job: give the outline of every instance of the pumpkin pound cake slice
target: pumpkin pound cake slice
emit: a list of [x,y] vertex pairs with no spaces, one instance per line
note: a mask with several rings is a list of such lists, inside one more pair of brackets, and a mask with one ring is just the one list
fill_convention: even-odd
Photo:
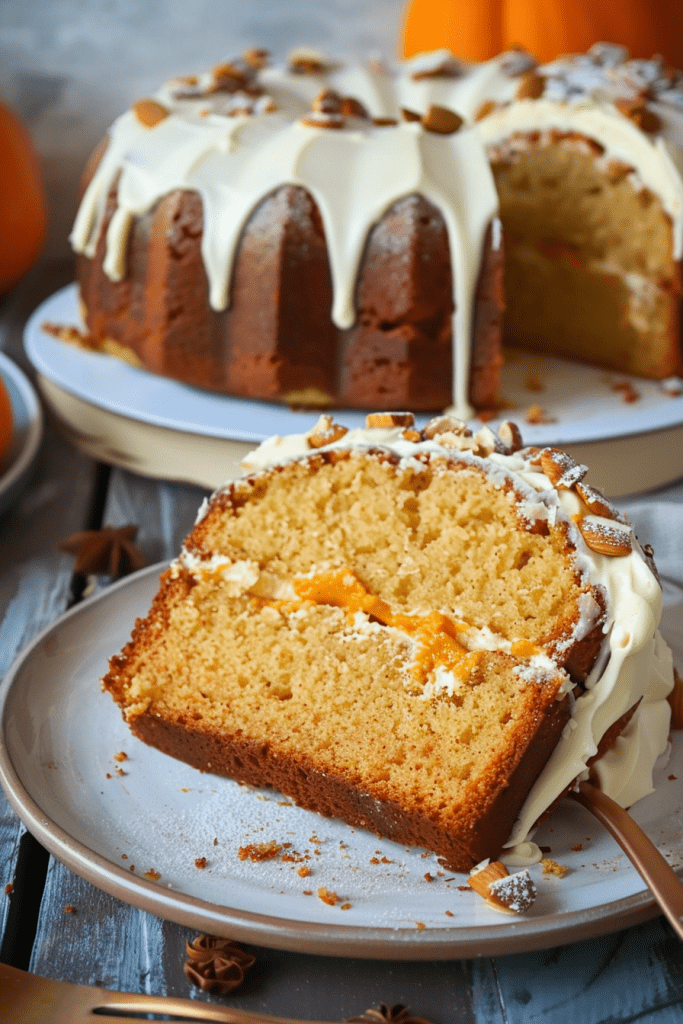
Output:
[[[586,766],[593,713],[572,721],[595,664],[608,661],[614,673],[627,656],[599,658],[614,628],[609,572],[594,572],[596,562],[637,564],[645,592],[641,614],[657,605],[658,584],[626,526],[611,514],[594,516],[575,488],[584,471],[556,452],[520,451],[516,430],[507,425],[501,438],[486,428],[475,436],[460,422],[441,418],[418,433],[409,415],[370,416],[368,430],[347,431],[324,416],[309,434],[265,442],[251,458],[251,475],[222,487],[205,505],[178,558],[164,574],[153,606],[103,680],[136,736],[173,757],[241,782],[275,787],[302,806],[405,844],[430,848],[453,870],[467,870],[487,856],[495,856],[520,824],[518,816],[552,754],[568,739],[569,778],[555,771],[555,798]],[[655,612],[630,642],[650,649],[641,677],[622,698],[613,700],[604,728],[639,704],[650,679]],[[583,540],[582,517],[601,538],[616,536],[620,553],[598,554]]]

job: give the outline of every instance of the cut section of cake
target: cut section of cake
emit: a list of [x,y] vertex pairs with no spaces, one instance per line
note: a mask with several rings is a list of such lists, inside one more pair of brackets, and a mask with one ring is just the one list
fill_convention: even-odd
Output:
[[103,681],[138,738],[198,768],[256,786],[272,786],[311,810],[436,853],[450,868],[463,871],[526,837],[537,820],[596,756],[600,740],[612,728],[630,751],[615,773],[629,802],[650,790],[653,762],[667,744],[671,658],[656,632],[661,600],[659,583],[630,529],[612,506],[582,480],[586,470],[552,449],[522,449],[517,429],[506,423],[498,436],[485,427],[475,436],[458,420],[440,417],[418,432],[409,414],[370,416],[368,430],[349,431],[325,417],[306,435],[271,439],[251,455],[248,475],[223,487],[206,503],[180,555],[166,571],[148,617],[137,622],[129,645],[113,660]]

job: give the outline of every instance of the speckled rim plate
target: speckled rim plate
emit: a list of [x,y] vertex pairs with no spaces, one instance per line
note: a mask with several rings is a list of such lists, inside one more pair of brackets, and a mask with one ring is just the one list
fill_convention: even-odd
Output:
[[13,426],[12,438],[8,449],[0,461],[0,515],[16,500],[27,480],[40,447],[43,434],[43,414],[36,392],[26,376],[12,360],[0,351],[0,374],[7,390],[12,408]]
[[[130,577],[72,609],[41,634],[16,662],[0,689],[0,780],[13,806],[30,831],[62,862],[98,887],[137,907],[198,930],[272,947],[310,953],[388,959],[443,959],[495,955],[549,947],[613,931],[655,916],[658,910],[642,881],[611,838],[582,808],[569,801],[536,838],[552,851],[547,855],[569,868],[564,878],[543,875],[539,866],[531,869],[540,893],[527,916],[500,916],[464,887],[465,876],[444,873],[432,855],[405,848],[300,809],[278,795],[200,773],[140,743],[130,735],[115,705],[97,684],[109,657],[126,642],[134,619],[147,611],[161,566],[154,566]],[[669,763],[658,768],[656,792],[635,805],[634,816],[676,867],[683,852],[683,810],[680,787],[668,777],[683,774],[683,734],[676,733]],[[663,631],[678,653],[683,651],[681,603],[668,609]],[[280,847],[273,859],[254,861],[243,854],[263,843]],[[333,907],[316,896],[319,888],[338,894]]]
[[[216,395],[155,376],[109,356],[88,352],[59,341],[41,329],[45,321],[74,327],[80,324],[76,285],[70,285],[55,293],[35,310],[25,328],[25,345],[28,356],[39,373],[76,396],[111,412],[153,425],[206,436],[241,441],[258,442],[272,435],[307,431],[311,425],[311,413],[293,411],[282,405]],[[613,439],[673,428],[683,424],[683,393],[674,397],[665,393],[659,384],[536,354],[511,352],[503,369],[502,393],[513,409],[505,414],[520,419],[531,404],[540,404],[557,422],[524,425],[525,442],[537,445],[572,444]],[[335,414],[349,427],[363,426],[366,414],[350,410],[335,410]],[[614,385],[630,384],[641,395],[637,403],[624,402],[624,392]],[[530,374],[545,385],[542,394],[531,390],[527,385]],[[430,418],[418,417],[418,426]]]

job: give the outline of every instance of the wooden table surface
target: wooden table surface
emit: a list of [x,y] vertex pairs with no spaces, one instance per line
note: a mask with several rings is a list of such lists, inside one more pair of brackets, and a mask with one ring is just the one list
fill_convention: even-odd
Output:
[[[476,959],[416,963],[341,959],[250,947],[257,961],[242,987],[230,996],[209,996],[190,985],[183,972],[185,943],[197,933],[133,908],[95,888],[46,853],[26,830],[0,793],[0,961],[57,979],[143,993],[178,995],[278,1015],[340,1021],[376,1006],[402,1004],[437,1024],[484,1022],[491,1024],[540,1024],[641,1022],[667,1024],[683,1021],[683,948],[661,917],[622,932],[539,952]],[[0,519],[0,677],[4,676],[18,654],[80,596],[72,574],[73,558],[59,550],[58,542],[76,531],[101,525],[138,524],[138,544],[149,564],[174,556],[206,492],[199,488],[142,478],[119,469],[96,464],[67,441],[49,421],[34,474],[22,497]],[[55,265],[36,269],[0,306],[0,348],[30,374],[21,341],[24,320],[40,301],[71,278],[71,266]]]

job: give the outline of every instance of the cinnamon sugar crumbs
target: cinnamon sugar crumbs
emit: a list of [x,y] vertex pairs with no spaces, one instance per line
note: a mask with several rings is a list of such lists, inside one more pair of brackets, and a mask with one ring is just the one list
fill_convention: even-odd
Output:
[[316,892],[319,899],[324,903],[330,906],[334,906],[342,900],[336,893],[324,887],[319,887]]
[[71,904],[67,904],[63,909],[65,914],[76,914],[77,912],[77,908]]
[[[161,873],[154,869],[155,868],[151,868],[142,875],[149,880],[154,881],[158,881],[161,877]],[[131,870],[133,869],[131,865]]]
[[524,386],[528,391],[535,392],[541,392],[546,389],[544,384],[536,374],[530,372],[525,377],[524,382]]
[[207,865],[207,859],[204,855],[204,857],[200,857],[195,859],[194,864],[195,862],[195,867],[201,870],[205,869]]
[[525,415],[525,421],[529,424],[547,424],[557,422],[556,418],[551,415],[541,406],[537,404],[532,404],[528,409]]
[[118,762],[122,762],[128,759],[128,755],[124,751],[120,751],[114,755],[114,760]]
[[625,381],[612,384],[612,390],[618,393],[621,393],[622,400],[626,403],[630,404],[640,400],[641,395],[631,383]]
[[267,861],[275,858],[280,855],[283,846],[275,841],[270,841],[258,844],[249,844],[238,849],[238,853],[239,859],[243,861],[248,859],[255,862]]
[[542,869],[545,876],[553,875],[561,878],[567,873],[568,869],[566,866],[560,864],[549,858],[543,858],[540,863],[541,863]]
[[14,889],[14,882],[10,882],[5,885],[4,891],[5,895],[9,896],[13,891]]

